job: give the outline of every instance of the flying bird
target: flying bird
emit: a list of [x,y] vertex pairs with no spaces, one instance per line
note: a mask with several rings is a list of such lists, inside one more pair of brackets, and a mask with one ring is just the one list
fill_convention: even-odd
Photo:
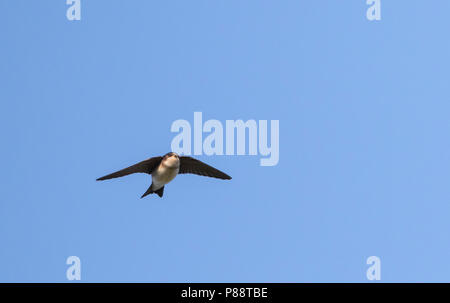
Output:
[[141,197],[142,198],[150,194],[156,193],[159,197],[163,197],[164,190],[164,186],[174,179],[179,174],[184,174],[188,173],[211,177],[228,180],[232,178],[231,177],[219,170],[191,157],[185,156],[180,156],[174,152],[170,152],[165,155],[147,159],[131,166],[97,179],[99,181],[126,176],[127,175],[135,173],[144,173],[151,174],[152,178],[152,182],[150,186],[147,190]]

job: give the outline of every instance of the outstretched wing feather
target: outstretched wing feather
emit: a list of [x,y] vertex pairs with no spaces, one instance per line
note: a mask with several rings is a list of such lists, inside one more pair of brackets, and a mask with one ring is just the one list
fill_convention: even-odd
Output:
[[182,156],[180,159],[180,167],[179,174],[184,174],[189,173],[216,178],[229,180],[231,177],[223,172],[213,167],[208,165],[205,163],[191,157],[186,156]]
[[121,177],[124,176],[135,173],[146,173],[151,174],[154,169],[158,166],[162,159],[162,157],[154,157],[149,159],[148,159],[135,164],[131,166],[110,174],[99,178],[96,180],[98,181]]

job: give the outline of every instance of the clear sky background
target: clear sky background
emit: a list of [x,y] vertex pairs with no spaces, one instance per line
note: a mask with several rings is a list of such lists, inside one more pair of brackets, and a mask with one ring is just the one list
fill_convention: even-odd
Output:
[[[380,256],[382,282],[450,281],[450,182],[449,1],[382,0],[382,21],[367,21],[365,0],[334,1],[200,0],[151,1],[82,0],[82,21],[67,21],[65,1],[0,0],[0,137],[1,141],[0,208],[0,282],[66,282],[67,257],[74,255],[81,259],[83,282],[366,282],[367,257]],[[275,167],[260,167],[259,156],[202,156],[198,158],[228,173],[234,179],[225,181],[190,175],[179,176],[166,187],[163,200],[155,195],[139,199],[150,183],[150,176],[139,174],[100,183],[94,179],[147,158],[170,151],[172,122],[181,118],[193,122],[193,112],[202,111],[204,119],[280,120],[280,162]]]

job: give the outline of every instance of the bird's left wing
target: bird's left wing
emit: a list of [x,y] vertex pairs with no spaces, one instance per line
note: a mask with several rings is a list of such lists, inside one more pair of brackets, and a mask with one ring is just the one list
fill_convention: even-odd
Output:
[[180,165],[179,174],[184,174],[188,173],[217,178],[222,179],[231,179],[231,177],[219,170],[191,157],[185,156],[180,156]]
[[162,157],[155,157],[145,160],[126,168],[113,173],[102,177],[97,179],[97,181],[105,180],[113,178],[116,178],[124,176],[135,173],[146,173],[151,174],[154,169],[159,165],[162,159]]

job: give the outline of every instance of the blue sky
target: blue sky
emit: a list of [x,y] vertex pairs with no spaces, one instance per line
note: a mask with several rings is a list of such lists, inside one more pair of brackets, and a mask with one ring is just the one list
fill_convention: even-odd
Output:
[[[1,136],[0,213],[0,282],[66,282],[67,256],[78,256],[82,263],[82,282],[366,282],[366,258],[377,255],[381,260],[381,282],[449,282],[450,226],[450,140],[448,73],[450,69],[449,1],[382,1],[382,21],[368,22],[365,1],[234,0],[206,1],[82,0],[82,21],[67,21],[65,1],[0,0],[0,132]],[[180,118],[193,122],[194,111],[201,111],[205,120],[280,120],[280,162],[274,167],[259,166],[260,156],[200,156],[202,160],[233,176],[230,182],[190,175],[179,176],[166,187],[163,200],[154,195],[139,199],[150,183],[150,177],[141,174],[101,183],[94,179],[147,158],[169,152],[174,133],[169,132],[172,122]]]

